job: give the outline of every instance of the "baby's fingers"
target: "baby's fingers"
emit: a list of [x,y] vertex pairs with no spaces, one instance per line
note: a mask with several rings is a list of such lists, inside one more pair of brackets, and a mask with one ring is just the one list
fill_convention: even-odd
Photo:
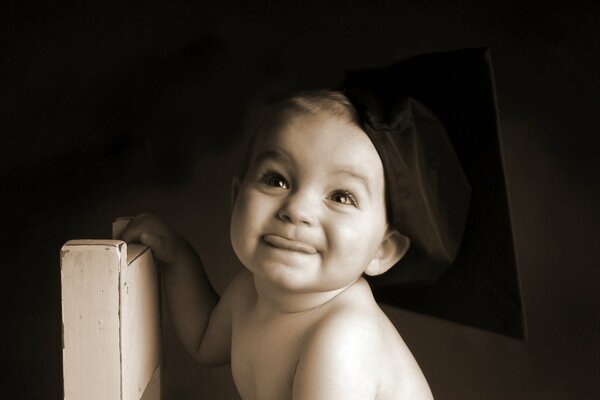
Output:
[[132,220],[121,234],[120,238],[128,243],[140,243],[152,248],[154,255],[160,260],[166,263],[172,262],[176,253],[175,244],[178,240],[178,236],[175,232],[153,215],[145,214],[141,214]]
[[172,262],[172,256],[173,252],[170,248],[169,244],[163,237],[150,233],[146,232],[142,232],[140,235],[139,240],[141,243],[151,248],[156,257],[162,261],[166,263]]
[[146,214],[141,214],[133,218],[132,217],[119,235],[120,239],[128,243],[141,243],[141,234],[149,229],[149,224],[153,224],[148,220],[155,217]]

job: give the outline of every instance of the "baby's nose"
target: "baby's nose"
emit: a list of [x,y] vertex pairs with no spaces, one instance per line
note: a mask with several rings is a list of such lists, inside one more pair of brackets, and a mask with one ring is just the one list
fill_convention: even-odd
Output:
[[292,193],[286,197],[286,198],[278,212],[278,216],[282,221],[298,224],[307,224],[311,225],[315,223],[315,218],[317,210],[317,204],[315,204],[314,196],[307,192],[298,192],[296,193]]

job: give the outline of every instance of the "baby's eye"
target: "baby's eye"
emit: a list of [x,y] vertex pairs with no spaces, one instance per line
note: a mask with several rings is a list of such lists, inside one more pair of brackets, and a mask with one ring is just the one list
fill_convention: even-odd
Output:
[[330,196],[331,200],[338,203],[345,205],[351,205],[356,207],[358,204],[356,199],[355,196],[351,193],[347,191],[334,191]]
[[273,187],[284,189],[289,189],[289,184],[285,178],[279,174],[274,172],[267,172],[261,176],[260,181],[268,186]]

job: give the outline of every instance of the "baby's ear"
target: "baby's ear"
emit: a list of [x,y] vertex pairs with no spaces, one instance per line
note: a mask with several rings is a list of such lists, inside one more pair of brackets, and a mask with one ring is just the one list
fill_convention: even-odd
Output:
[[406,236],[398,232],[396,229],[390,228],[380,245],[380,247],[376,255],[367,267],[365,271],[366,274],[372,276],[380,275],[384,273],[397,263],[407,252],[410,247],[410,239]]
[[241,185],[241,180],[238,176],[234,176],[232,180],[231,193],[231,206],[232,210],[235,204]]

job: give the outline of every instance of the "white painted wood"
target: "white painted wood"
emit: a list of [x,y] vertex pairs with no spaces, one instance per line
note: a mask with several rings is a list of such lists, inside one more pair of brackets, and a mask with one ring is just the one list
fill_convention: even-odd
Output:
[[69,241],[63,247],[61,253],[62,306],[63,320],[63,352],[64,398],[69,400],[121,399],[121,393],[119,293],[120,269],[126,265],[126,260],[123,256],[123,242],[115,241],[93,241]]
[[147,247],[136,245],[127,246],[124,242],[117,240],[74,240],[66,243],[61,250],[62,299],[63,319],[63,366],[65,399],[140,400],[144,395],[144,400],[160,400],[160,335],[159,284],[157,270],[151,252]]
[[[131,245],[127,256],[131,260],[121,273],[121,348],[123,373],[122,390],[124,400],[136,400],[140,399],[155,370],[159,366],[160,350],[160,334],[159,287],[158,276],[150,249],[146,247]],[[137,251],[132,251],[134,246]]]

